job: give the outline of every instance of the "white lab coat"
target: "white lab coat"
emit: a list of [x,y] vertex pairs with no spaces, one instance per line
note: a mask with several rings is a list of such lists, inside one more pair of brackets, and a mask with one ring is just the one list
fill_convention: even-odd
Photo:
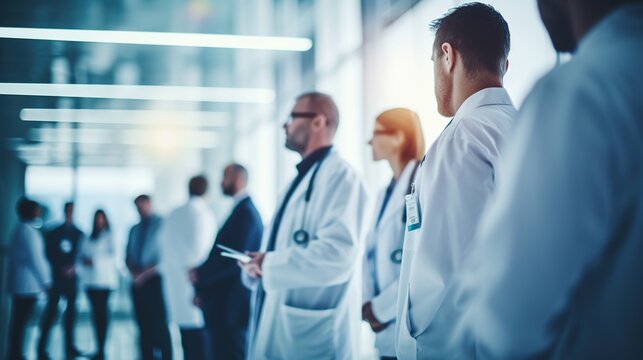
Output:
[[8,254],[8,292],[13,295],[22,296],[31,296],[36,295],[47,289],[50,285],[52,280],[50,268],[46,258],[43,238],[39,231],[30,223],[24,222],[20,222],[15,227],[11,235]]
[[405,201],[404,197],[409,187],[417,162],[413,160],[408,163],[395,184],[389,200],[378,225],[377,221],[387,189],[381,191],[376,202],[372,225],[366,240],[366,247],[364,265],[364,303],[370,301],[374,315],[380,323],[388,323],[388,327],[376,334],[376,340],[375,344],[380,356],[395,357],[395,322],[399,284],[401,253],[403,246],[405,230],[403,219],[405,208]]
[[507,359],[546,357],[556,359],[643,359],[643,260],[643,77],[640,72],[643,61],[643,6],[632,4],[615,11],[597,24],[582,40],[573,58],[541,79],[526,100],[519,115],[515,137],[509,145],[503,174],[499,177],[497,197],[483,218],[479,233],[479,243],[453,291],[470,308],[462,319],[460,335],[454,336],[457,349],[465,337],[475,337],[480,358]]
[[[108,230],[103,230],[95,240],[88,237],[83,239],[81,243],[79,254],[80,261],[79,274],[81,282],[85,288],[109,289],[114,291],[118,286],[118,274],[116,260],[116,253],[114,241],[112,233]],[[82,260],[86,258],[92,259],[92,265],[85,265]]]
[[[260,318],[252,320],[251,334],[248,357],[254,359],[358,359],[361,316],[361,261],[363,253],[364,217],[366,194],[362,181],[355,172],[333,149],[323,162],[316,177],[307,216],[303,218],[305,194],[316,165],[310,169],[293,194],[284,213],[275,244],[275,250],[266,254],[263,264],[263,285],[266,293]],[[312,236],[307,248],[293,242],[293,233],[303,226]],[[262,243],[263,250],[267,245],[272,225],[266,229]]]
[[433,321],[444,308],[457,308],[459,304],[443,303],[444,294],[470,248],[482,212],[495,190],[495,178],[499,172],[498,162],[503,143],[510,132],[516,111],[505,89],[501,88],[487,88],[474,93],[461,105],[451,123],[431,146],[419,170],[416,182],[421,222],[420,228],[407,233],[405,238],[398,307],[397,355],[403,359],[432,358],[449,358],[449,354],[440,352],[446,331],[452,325],[448,320],[436,325]]
[[193,305],[194,286],[190,283],[188,274],[189,270],[201,264],[207,257],[213,245],[217,226],[215,216],[203,197],[191,197],[188,203],[172,211],[163,222],[160,232],[159,244],[160,256],[159,268],[163,279],[163,286],[169,321],[183,328],[198,328],[203,326],[204,322],[202,312],[199,308]]

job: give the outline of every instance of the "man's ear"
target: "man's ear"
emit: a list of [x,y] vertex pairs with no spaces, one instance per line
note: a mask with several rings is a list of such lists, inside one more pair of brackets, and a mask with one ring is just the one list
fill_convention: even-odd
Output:
[[313,123],[312,125],[316,128],[320,129],[328,125],[328,121],[325,115],[321,114],[319,114],[313,119]]
[[453,48],[450,43],[444,42],[440,47],[441,56],[440,59],[446,73],[450,73],[454,70],[456,61],[457,54]]

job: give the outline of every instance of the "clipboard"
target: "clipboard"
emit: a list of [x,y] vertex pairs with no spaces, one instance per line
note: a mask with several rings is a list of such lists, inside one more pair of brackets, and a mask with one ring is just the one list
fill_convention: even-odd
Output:
[[222,250],[221,255],[226,257],[235,259],[245,263],[250,261],[253,259],[252,258],[244,253],[241,252],[226,246],[218,244],[215,245]]
[[230,258],[235,259],[243,263],[246,263],[252,260],[253,259],[249,256],[244,254],[237,253],[221,252],[220,255],[226,257]]

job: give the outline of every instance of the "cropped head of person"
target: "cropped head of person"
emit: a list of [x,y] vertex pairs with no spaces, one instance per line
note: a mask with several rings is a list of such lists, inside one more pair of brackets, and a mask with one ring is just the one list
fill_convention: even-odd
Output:
[[153,210],[152,209],[152,204],[150,196],[146,194],[141,194],[135,198],[134,203],[141,218],[141,219],[145,219],[152,215]]
[[642,4],[643,0],[585,0],[581,1],[575,0],[538,0],[537,3],[541,18],[549,34],[554,47],[559,52],[572,52],[576,50],[579,42],[590,29],[603,18],[616,9],[624,5],[637,3]]
[[415,112],[405,108],[395,108],[383,112],[377,116],[374,127],[373,136],[369,142],[372,148],[372,152],[373,160],[377,161],[382,160],[387,160],[391,163],[399,163],[404,166],[413,160],[419,161],[423,156],[425,149],[425,142],[419,117]]
[[41,212],[41,207],[37,202],[32,200],[25,197],[21,197],[18,201],[16,205],[16,212],[20,221],[23,222],[30,222],[36,219],[40,216]]
[[69,201],[71,202],[66,202],[64,205],[65,222],[66,224],[70,224],[73,222],[74,202]]
[[331,96],[320,92],[308,92],[298,96],[287,121],[284,123],[283,127],[286,133],[286,147],[291,150],[297,152],[304,157],[319,148],[332,145],[333,140],[339,124],[339,111],[334,101]]
[[203,175],[198,175],[191,178],[189,182],[188,188],[190,197],[203,197],[207,193],[208,187],[208,182],[207,178]]
[[109,221],[106,214],[104,210],[99,209],[94,213],[92,232],[90,236],[90,239],[94,240],[98,238],[102,232],[110,229]]
[[502,15],[489,5],[475,2],[466,4],[451,10],[441,18],[434,20],[429,27],[436,33],[431,58],[434,64],[435,93],[438,105],[438,111],[441,115],[450,117],[455,115],[460,105],[473,93],[483,88],[490,87],[501,87],[504,75],[507,71],[509,66],[508,57],[510,46],[510,35],[508,25]]
[[224,170],[223,178],[221,183],[221,187],[223,194],[229,196],[233,196],[242,191],[246,189],[248,178],[248,173],[247,169],[243,166],[237,163],[233,163],[226,166]]

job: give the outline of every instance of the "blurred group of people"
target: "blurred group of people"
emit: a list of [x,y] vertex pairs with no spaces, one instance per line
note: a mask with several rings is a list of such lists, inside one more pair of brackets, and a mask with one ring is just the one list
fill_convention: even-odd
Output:
[[51,330],[57,316],[60,298],[66,299],[66,308],[64,316],[65,353],[71,358],[82,355],[74,343],[74,329],[76,321],[76,300],[80,283],[85,291],[91,307],[91,317],[96,337],[97,351],[93,358],[103,359],[109,317],[108,301],[110,293],[118,287],[118,279],[115,246],[106,212],[99,208],[95,213],[91,232],[88,238],[73,222],[74,203],[69,202],[64,205],[65,222],[42,233],[36,226],[41,212],[40,205],[35,201],[22,197],[17,203],[17,212],[20,222],[13,230],[9,253],[9,291],[13,296],[13,308],[10,324],[9,359],[22,359],[22,349],[26,324],[33,311],[40,293],[47,292],[47,302],[41,316],[39,329],[40,333],[37,350],[39,358],[48,358],[47,349]]
[[[285,125],[286,147],[302,156],[295,177],[282,192],[266,232],[245,189],[249,173],[238,163],[225,168],[222,190],[236,201],[231,215],[215,236],[217,222],[205,199],[209,185],[202,175],[189,182],[190,200],[163,219],[153,214],[150,197],[142,195],[135,200],[142,221],[131,230],[126,262],[134,280],[132,291],[144,359],[172,358],[167,324],[178,324],[185,359],[359,359],[362,320],[376,333],[376,346],[381,358],[641,358],[643,327],[641,265],[643,211],[642,162],[643,107],[639,98],[643,83],[638,67],[643,61],[643,7],[640,1],[588,1],[538,0],[541,16],[557,51],[577,51],[574,58],[541,79],[518,112],[502,83],[509,66],[510,34],[506,20],[493,7],[476,2],[459,6],[431,24],[435,37],[432,56],[438,112],[452,119],[426,152],[419,116],[407,108],[387,109],[376,117],[370,142],[374,161],[386,160],[393,173],[388,185],[377,194],[374,211],[367,210],[368,191],[359,175],[332,144],[340,124],[339,111],[331,95],[311,91],[298,96]],[[87,240],[71,221],[72,206],[66,207],[67,221],[41,238],[30,223],[38,214],[38,204],[24,199],[18,204],[19,223],[12,242],[14,310],[12,317],[12,354],[19,354],[24,325],[40,291],[48,288],[49,302],[42,317],[39,350],[43,355],[59,296],[65,296],[72,305],[76,294],[76,268],[89,267],[87,289],[102,358],[106,326],[105,305],[113,284],[107,260],[114,253],[105,212],[97,211],[92,234]],[[73,356],[73,305],[65,319],[67,352]]]
[[[151,196],[143,194],[135,198],[134,202],[141,221],[131,228],[125,252],[125,263],[132,280],[131,292],[134,314],[139,330],[139,352],[142,359],[171,359],[173,355],[168,325],[172,323],[179,326],[185,359],[243,358],[245,343],[245,330],[248,321],[249,291],[241,284],[240,269],[232,259],[217,259],[218,252],[213,247],[217,228],[215,217],[206,200],[208,181],[204,176],[195,176],[189,183],[189,201],[163,219],[153,211]],[[64,205],[65,223],[50,229],[41,230],[41,206],[36,202],[24,197],[19,200],[16,208],[19,222],[13,230],[9,254],[9,289],[13,302],[10,324],[8,359],[23,359],[24,337],[27,324],[33,313],[40,293],[47,293],[47,302],[40,318],[40,335],[37,347],[38,359],[50,359],[47,349],[50,331],[57,316],[59,299],[66,298],[66,309],[63,317],[65,358],[90,357],[104,360],[109,318],[109,295],[119,284],[117,251],[105,210],[95,211],[92,231],[87,237],[73,222],[74,203],[69,202]],[[239,163],[225,167],[221,190],[236,202],[231,214],[216,237],[216,242],[245,251],[257,251],[263,227],[260,217],[245,189],[248,177],[247,170]],[[78,350],[73,339],[76,320],[76,301],[79,284],[85,291],[91,307],[91,318],[95,333],[96,352],[88,355]]]

